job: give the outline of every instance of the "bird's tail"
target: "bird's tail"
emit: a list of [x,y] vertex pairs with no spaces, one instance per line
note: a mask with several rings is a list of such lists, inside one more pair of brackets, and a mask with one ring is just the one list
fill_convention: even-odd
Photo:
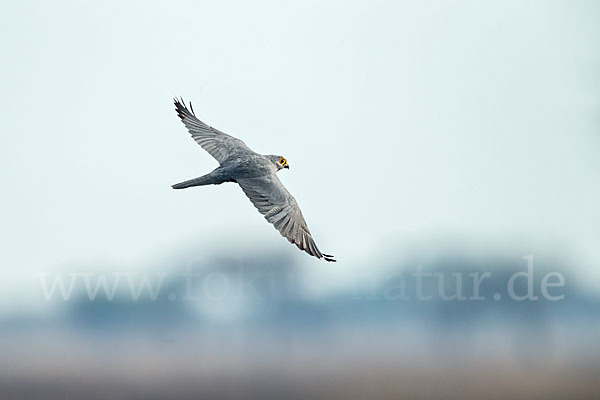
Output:
[[215,184],[222,183],[222,181],[220,181],[210,174],[199,177],[179,183],[172,185],[172,189],[181,189],[195,186],[199,186]]

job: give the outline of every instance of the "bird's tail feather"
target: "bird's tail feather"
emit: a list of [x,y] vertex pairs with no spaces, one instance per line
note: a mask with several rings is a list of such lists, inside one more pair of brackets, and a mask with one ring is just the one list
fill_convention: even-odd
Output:
[[215,177],[209,174],[200,177],[189,180],[179,183],[172,185],[172,189],[181,189],[195,186],[199,186],[215,184],[220,183]]

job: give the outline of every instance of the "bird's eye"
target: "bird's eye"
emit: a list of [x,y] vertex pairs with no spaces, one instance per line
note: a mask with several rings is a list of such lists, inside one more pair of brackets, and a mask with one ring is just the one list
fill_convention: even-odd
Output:
[[282,158],[280,161],[281,164],[284,164],[286,160],[284,159],[286,158]]

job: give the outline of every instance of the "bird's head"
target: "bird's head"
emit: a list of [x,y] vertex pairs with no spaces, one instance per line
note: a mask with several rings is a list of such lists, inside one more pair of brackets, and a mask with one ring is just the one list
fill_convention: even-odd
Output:
[[289,169],[289,165],[285,157],[276,155],[269,156],[276,166],[277,170],[280,170],[284,168]]

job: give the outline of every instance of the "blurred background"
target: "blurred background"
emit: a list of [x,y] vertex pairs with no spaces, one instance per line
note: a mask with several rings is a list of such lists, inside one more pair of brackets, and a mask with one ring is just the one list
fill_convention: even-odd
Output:
[[[129,398],[495,398],[600,399],[600,189],[599,185],[600,3],[593,1],[297,1],[46,2],[27,1],[0,3],[0,153],[2,189],[0,273],[0,399]],[[337,264],[325,263],[298,251],[267,224],[235,184],[173,191],[169,185],[210,172],[218,164],[190,138],[173,109],[174,95],[192,101],[199,119],[244,140],[255,152],[284,155],[292,167],[278,175],[298,201],[320,249],[337,257]]]

